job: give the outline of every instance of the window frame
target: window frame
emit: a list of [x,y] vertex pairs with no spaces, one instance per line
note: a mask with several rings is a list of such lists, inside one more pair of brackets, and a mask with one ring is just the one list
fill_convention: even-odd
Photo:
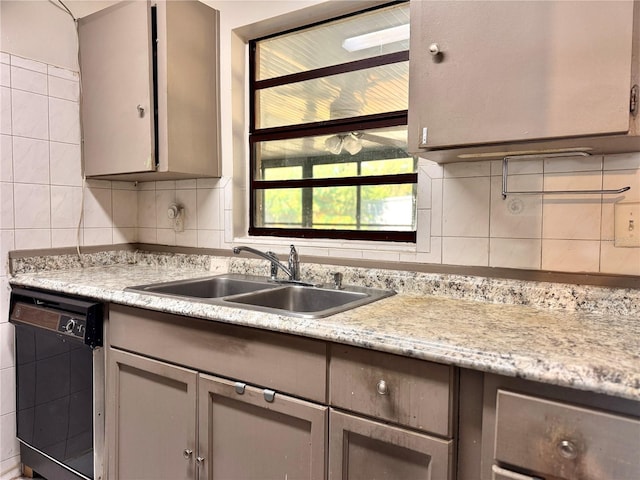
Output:
[[250,236],[262,236],[387,241],[415,243],[417,226],[412,230],[372,230],[293,228],[256,227],[256,197],[259,191],[272,189],[353,186],[358,188],[358,193],[361,186],[406,184],[413,185],[414,212],[417,199],[417,160],[414,156],[415,171],[411,173],[366,176],[323,178],[305,178],[293,180],[257,180],[255,176],[256,168],[256,146],[259,142],[343,133],[347,131],[354,131],[407,125],[408,111],[404,110],[300,124],[258,129],[256,125],[256,94],[258,90],[309,80],[402,62],[409,61],[409,50],[401,51],[262,80],[256,80],[256,45],[260,41],[357,15],[406,2],[396,1],[281,32],[258,38],[249,41],[249,152],[250,156],[249,173],[249,227],[248,232]]

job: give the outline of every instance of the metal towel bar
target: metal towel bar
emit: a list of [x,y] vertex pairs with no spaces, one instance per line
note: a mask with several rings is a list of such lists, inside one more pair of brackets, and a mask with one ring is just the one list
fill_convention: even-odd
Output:
[[632,188],[628,186],[617,189],[583,190],[554,190],[524,191],[508,191],[507,181],[508,175],[508,160],[534,159],[564,157],[581,156],[590,156],[585,152],[558,152],[560,153],[538,154],[507,156],[503,158],[502,173],[502,198],[506,199],[507,195],[514,194],[522,195],[547,194],[599,194],[610,195],[624,193]]

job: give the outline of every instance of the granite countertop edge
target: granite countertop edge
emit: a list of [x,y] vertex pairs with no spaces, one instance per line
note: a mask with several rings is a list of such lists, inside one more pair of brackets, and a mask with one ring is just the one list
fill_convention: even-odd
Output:
[[[481,302],[400,294],[349,311],[318,319],[300,318],[125,291],[125,287],[132,286],[131,276],[139,267],[133,265],[114,269],[105,266],[102,273],[109,281],[89,281],[86,271],[75,275],[71,271],[18,274],[10,278],[11,285],[44,289],[93,298],[107,302],[249,327],[257,328],[356,346],[476,370],[640,401],[640,325],[632,318],[623,318],[621,325],[612,325],[607,316],[541,310],[519,305],[494,305]],[[181,270],[172,273],[172,278],[205,276],[211,272]],[[570,338],[577,328],[588,335],[584,345]],[[167,274],[166,270],[157,275]]]

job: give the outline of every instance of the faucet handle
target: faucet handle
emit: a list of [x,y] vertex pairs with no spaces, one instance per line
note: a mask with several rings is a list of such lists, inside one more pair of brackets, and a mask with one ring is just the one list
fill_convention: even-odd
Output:
[[273,280],[277,280],[278,268],[277,264],[278,260],[277,255],[272,251],[266,251],[265,254],[271,259],[270,266],[270,278]]
[[291,276],[290,280],[294,280],[296,281],[300,280],[300,266],[299,257],[296,249],[294,245],[290,245],[290,251],[288,259],[288,267],[290,272],[290,276]]
[[334,288],[340,290],[338,289],[342,289],[343,274],[340,272],[334,272],[333,275]]

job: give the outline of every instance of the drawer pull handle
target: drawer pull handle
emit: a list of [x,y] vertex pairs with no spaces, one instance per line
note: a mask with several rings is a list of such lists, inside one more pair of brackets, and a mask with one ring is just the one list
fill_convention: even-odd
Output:
[[206,458],[198,456],[196,459],[196,463],[200,466],[202,466]]
[[389,388],[385,380],[381,380],[377,383],[376,388],[377,392],[381,395],[388,395],[389,393]]
[[560,455],[564,458],[574,460],[578,455],[578,449],[576,445],[572,441],[568,440],[564,440],[559,443],[558,447]]
[[276,393],[274,390],[268,389],[264,389],[263,394],[265,401],[270,403],[274,402]]
[[189,449],[185,449],[183,452],[183,457],[186,459],[192,458],[191,457],[193,453],[193,450]]

